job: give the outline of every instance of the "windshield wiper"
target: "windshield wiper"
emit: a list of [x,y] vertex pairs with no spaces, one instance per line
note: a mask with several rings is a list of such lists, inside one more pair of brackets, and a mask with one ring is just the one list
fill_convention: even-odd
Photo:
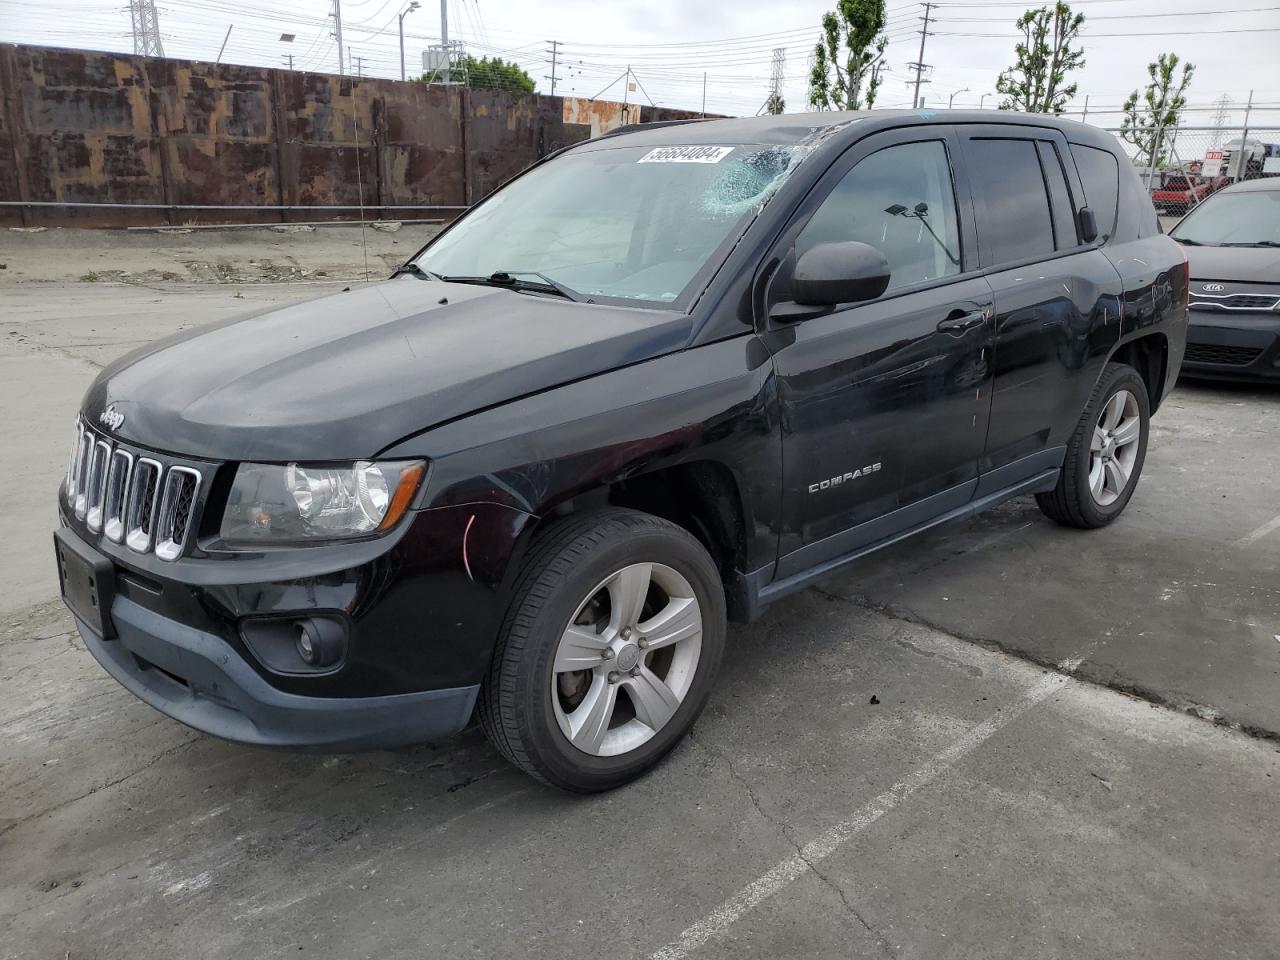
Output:
[[[575,302],[581,302],[585,299],[582,294],[541,273],[533,271],[497,271],[487,276],[446,276],[441,278],[448,282],[467,283],[504,287],[515,290],[523,290],[553,294]],[[518,279],[523,276],[537,277],[539,282],[534,282]]]
[[1197,246],[1202,246],[1211,245],[1201,241],[1177,236],[1170,237],[1182,245]]
[[1280,241],[1272,240],[1262,240],[1250,242],[1232,242],[1221,244],[1221,246],[1234,247],[1280,247]]
[[397,268],[391,275],[391,279],[406,274],[412,275],[423,279],[442,280],[443,278],[436,274],[423,269],[416,263],[411,261],[404,264]]

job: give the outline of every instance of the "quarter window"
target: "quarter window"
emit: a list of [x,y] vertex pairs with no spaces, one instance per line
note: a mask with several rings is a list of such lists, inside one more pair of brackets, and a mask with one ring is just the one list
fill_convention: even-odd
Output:
[[975,139],[970,141],[971,175],[978,193],[984,203],[985,215],[979,218],[979,236],[984,266],[989,266],[1051,255],[1055,248],[1048,196],[1034,140]]
[[1118,192],[1118,165],[1115,156],[1107,151],[1073,143],[1070,148],[1082,182],[1086,202],[1093,212],[1103,239],[1111,237],[1115,227]]
[[859,161],[832,190],[797,238],[797,256],[823,242],[861,241],[881,250],[891,269],[890,290],[960,273],[960,249],[955,198],[946,148],[941,141],[925,141],[887,147]]

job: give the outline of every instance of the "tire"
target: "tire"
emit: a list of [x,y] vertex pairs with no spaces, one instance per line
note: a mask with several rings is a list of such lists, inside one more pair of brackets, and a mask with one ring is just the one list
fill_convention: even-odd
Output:
[[688,730],[706,703],[718,671],[726,629],[725,597],[717,567],[701,544],[680,526],[638,511],[613,508],[565,518],[537,538],[514,584],[512,599],[499,633],[489,673],[481,687],[477,708],[484,732],[506,758],[539,781],[566,790],[585,794],[615,788],[640,776],[669,752]]
[[[1145,384],[1138,372],[1128,365],[1112,363],[1105,368],[1070,439],[1058,483],[1052,492],[1037,494],[1037,503],[1044,514],[1060,524],[1083,529],[1101,528],[1122,514],[1132,496],[1141,474],[1147,448],[1150,423],[1150,404]],[[1112,419],[1118,409],[1118,419]]]

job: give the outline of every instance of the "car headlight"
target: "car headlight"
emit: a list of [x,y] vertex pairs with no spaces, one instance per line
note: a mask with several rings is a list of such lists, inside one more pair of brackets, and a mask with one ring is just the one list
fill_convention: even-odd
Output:
[[226,542],[311,541],[366,537],[391,528],[405,513],[426,471],[423,461],[358,462],[350,463],[302,463],[274,464],[242,463],[238,468],[221,522],[220,536]]

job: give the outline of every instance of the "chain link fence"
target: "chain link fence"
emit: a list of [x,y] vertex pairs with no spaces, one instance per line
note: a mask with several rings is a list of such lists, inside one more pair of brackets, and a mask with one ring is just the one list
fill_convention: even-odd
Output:
[[1216,192],[1232,183],[1264,177],[1280,177],[1280,125],[1269,120],[1270,126],[1241,126],[1234,129],[1220,126],[1180,126],[1172,129],[1150,128],[1124,129],[1113,127],[1104,128],[1119,139],[1132,159],[1158,213],[1165,216],[1180,217]]

